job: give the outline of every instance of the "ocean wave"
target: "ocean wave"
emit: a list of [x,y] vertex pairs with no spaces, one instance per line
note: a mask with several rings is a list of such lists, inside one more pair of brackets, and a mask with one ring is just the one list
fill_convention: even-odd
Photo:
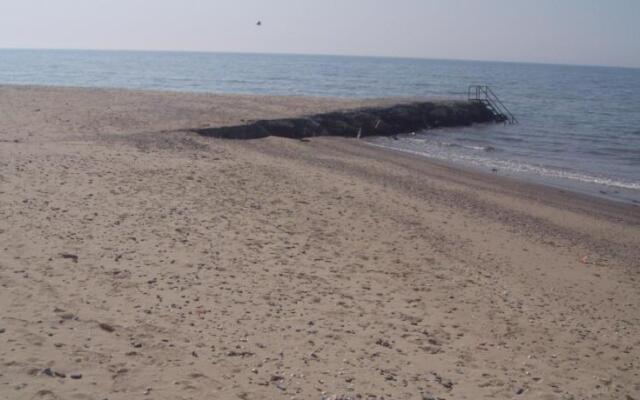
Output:
[[542,167],[524,163],[510,162],[504,162],[503,168],[510,171],[521,173],[531,173],[545,177],[565,179],[587,183],[619,188],[635,190],[640,190],[640,182],[632,182],[619,180],[614,178],[600,177],[584,173],[567,171],[546,167]]
[[367,142],[371,145],[378,147],[397,150],[411,154],[448,161],[459,162],[465,164],[470,164],[476,167],[494,169],[506,171],[513,173],[533,174],[547,178],[564,179],[585,183],[624,189],[636,190],[640,190],[640,181],[627,181],[615,178],[597,176],[582,172],[567,171],[546,166],[539,166],[511,160],[499,160],[470,156],[462,154],[440,153],[419,151],[393,146],[387,146],[377,143]]
[[521,138],[505,136],[496,136],[496,139],[507,142],[520,143],[525,142],[525,140]]
[[485,146],[481,146],[463,145],[455,143],[446,142],[442,142],[438,144],[444,147],[457,148],[463,148],[465,149],[477,151],[494,152],[500,150],[495,147],[489,145]]

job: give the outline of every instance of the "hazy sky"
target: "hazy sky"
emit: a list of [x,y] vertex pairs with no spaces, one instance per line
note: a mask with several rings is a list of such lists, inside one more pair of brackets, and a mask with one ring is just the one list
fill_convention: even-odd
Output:
[[[640,67],[640,0],[0,0],[0,48],[146,49],[369,55],[459,59],[492,60],[631,66]],[[263,20],[263,27],[256,26],[256,20]]]

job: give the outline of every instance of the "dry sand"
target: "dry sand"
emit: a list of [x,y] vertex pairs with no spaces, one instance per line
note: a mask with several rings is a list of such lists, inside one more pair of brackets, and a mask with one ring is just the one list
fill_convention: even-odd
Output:
[[452,168],[345,139],[321,138],[303,142],[274,138],[243,142],[202,138],[182,129],[354,107],[374,103],[317,99],[153,93],[110,90],[19,87],[0,87],[0,399],[319,399],[323,398],[366,399],[640,399],[640,209]]

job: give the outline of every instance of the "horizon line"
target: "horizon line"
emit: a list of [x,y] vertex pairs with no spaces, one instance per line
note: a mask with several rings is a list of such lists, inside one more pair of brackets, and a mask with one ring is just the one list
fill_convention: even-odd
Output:
[[110,52],[182,53],[217,54],[275,55],[288,56],[313,56],[336,57],[370,58],[387,59],[445,61],[468,62],[496,63],[555,66],[605,68],[628,69],[636,70],[640,68],[640,66],[613,65],[607,64],[587,64],[533,61],[501,60],[480,59],[448,58],[408,56],[370,55],[348,54],[324,53],[273,52],[226,51],[206,50],[187,50],[165,49],[128,49],[106,48],[53,48],[31,47],[0,47],[0,50],[12,50],[67,51]]

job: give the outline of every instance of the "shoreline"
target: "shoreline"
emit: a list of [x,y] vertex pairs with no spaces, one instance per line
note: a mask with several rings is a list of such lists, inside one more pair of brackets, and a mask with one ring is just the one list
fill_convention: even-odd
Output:
[[[397,176],[399,189],[421,184],[420,177],[445,181],[447,186],[452,185],[461,198],[466,197],[465,202],[470,203],[482,199],[492,203],[498,197],[505,196],[509,198],[508,208],[519,213],[525,211],[529,213],[528,207],[542,208],[531,222],[536,224],[542,219],[552,220],[566,212],[595,218],[622,225],[633,230],[640,230],[640,206],[533,182],[492,174],[485,171],[453,165],[443,161],[384,147],[373,146],[363,141],[350,138],[320,137],[312,140],[315,152],[336,152],[345,156],[371,160],[408,171],[413,175],[408,182],[404,182],[401,175]],[[256,148],[278,157],[306,160],[308,153],[298,157],[290,151],[275,149],[273,144],[264,146],[259,140],[247,142],[247,148]],[[286,147],[297,147],[295,141],[288,143],[287,139],[269,138]],[[571,225],[564,215],[562,223],[553,228],[560,232],[565,228],[564,224],[576,229],[578,225]],[[354,169],[353,173],[359,178],[368,173],[364,170]],[[636,265],[634,257],[627,258],[629,268]],[[391,186],[394,180],[391,173],[386,179]],[[500,201],[500,206],[507,206],[507,202]],[[550,228],[540,228],[541,233]],[[493,212],[485,208],[484,212]]]
[[[623,204],[640,207],[640,202],[634,198],[626,197],[614,196],[614,191],[622,191],[626,193],[637,192],[637,190],[592,182],[588,182],[574,181],[567,178],[552,177],[535,174],[520,173],[507,170],[507,174],[492,173],[488,169],[488,167],[447,160],[442,158],[432,157],[427,154],[385,146],[377,143],[368,142],[369,145],[388,150],[425,159],[434,163],[465,171],[472,171],[523,183],[545,188],[549,188],[579,196],[586,196],[587,198],[598,199],[610,202]],[[613,192],[610,193],[601,193],[607,189]]]
[[159,400],[182,398],[240,399],[289,398],[443,399],[580,398],[636,398],[640,392],[637,379],[640,283],[640,213],[637,207],[446,165],[418,156],[377,148],[353,139],[320,136],[302,141],[275,137],[246,141],[206,138],[184,128],[231,125],[267,118],[282,118],[372,105],[366,102],[303,98],[253,97],[83,89],[0,87],[0,311],[0,398],[52,399],[63,398],[126,400],[147,395]]
[[[351,98],[347,97],[305,96],[294,95],[288,96],[260,94],[211,92],[194,92],[175,90],[147,90],[112,87],[26,85],[5,84],[0,84],[0,89],[27,90],[41,90],[57,92],[75,91],[116,95],[120,93],[127,93],[131,95],[150,96],[200,97],[211,102],[216,99],[238,99],[252,101],[264,100],[269,101],[277,100],[311,102],[316,106],[320,105],[323,112],[341,111],[371,107],[385,107],[418,101],[441,101],[446,102],[457,101],[452,98],[428,97]],[[616,197],[609,193],[601,194],[596,192],[610,186],[602,184],[583,182],[573,182],[565,178],[552,178],[533,174],[513,173],[502,177],[549,188],[553,188],[579,195],[640,207],[638,200],[627,198]],[[191,125],[187,123],[183,126],[174,124],[166,129],[157,129],[162,131],[169,130],[200,130],[246,124],[247,120],[239,118],[219,123],[209,123],[200,114],[201,122]],[[432,162],[441,163],[464,170],[468,169],[492,175],[481,167],[437,158],[405,150],[392,148],[376,144],[371,145],[406,154],[416,155]],[[314,108],[306,112],[286,112],[279,117],[298,117],[302,115],[307,116],[314,113]],[[265,114],[261,118],[266,120],[277,119],[278,115],[270,117]],[[581,186],[592,186],[593,190],[581,189]],[[625,191],[634,191],[631,189],[617,189]],[[563,187],[563,181],[568,184]]]
[[539,201],[554,206],[560,206],[572,201],[577,201],[580,209],[595,211],[610,210],[610,212],[605,212],[601,215],[609,215],[614,219],[622,223],[622,216],[638,214],[639,219],[634,219],[633,225],[640,224],[640,207],[630,201],[601,196],[550,184],[542,183],[530,178],[495,174],[481,168],[430,157],[419,153],[414,153],[370,143],[363,142],[384,152],[396,153],[413,158],[418,162],[422,161],[426,164],[448,169],[453,173],[467,175],[475,179],[495,185],[496,189],[500,187],[515,189],[518,194],[535,201]]

